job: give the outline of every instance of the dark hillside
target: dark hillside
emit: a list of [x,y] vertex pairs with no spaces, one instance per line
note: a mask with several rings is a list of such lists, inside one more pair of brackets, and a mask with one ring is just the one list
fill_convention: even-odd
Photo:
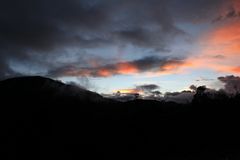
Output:
[[11,79],[0,82],[0,86],[1,108],[0,106],[1,140],[0,147],[2,152],[10,159],[122,159],[137,159],[142,158],[147,159],[200,160],[204,159],[219,160],[225,160],[227,159],[236,160],[240,158],[240,135],[239,126],[240,122],[239,109],[240,100],[239,96],[231,97],[220,95],[214,99],[197,92],[192,103],[184,105],[171,102],[163,102],[147,100],[138,100],[126,102],[117,102],[110,100],[104,98],[98,94],[43,77],[25,77]]

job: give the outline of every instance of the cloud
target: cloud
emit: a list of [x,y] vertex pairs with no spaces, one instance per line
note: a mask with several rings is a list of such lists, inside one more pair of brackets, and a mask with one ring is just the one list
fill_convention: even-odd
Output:
[[235,95],[239,93],[240,93],[240,77],[231,75],[232,76],[219,77],[218,80],[222,82],[223,84],[224,82],[224,89],[228,94]]
[[213,20],[213,22],[216,22],[224,20],[231,18],[237,18],[235,17],[239,18],[240,16],[240,11],[237,11],[233,8],[231,8],[231,9],[227,11],[228,12],[224,14]]
[[137,85],[133,88],[123,89],[116,90],[113,95],[108,95],[109,98],[111,98],[122,101],[132,100],[137,99],[160,100],[161,100],[161,96],[162,94],[159,90],[160,88],[161,87],[155,84],[144,84],[142,85]]
[[181,21],[193,23],[200,23],[209,22],[215,17],[219,15],[218,11],[221,6],[226,0],[181,0],[183,1],[175,0],[170,0],[172,1],[167,2],[171,4],[171,8],[170,9],[175,18],[179,21]]
[[117,90],[117,93],[124,94],[140,94],[143,92],[141,90],[134,88],[130,88],[128,89],[121,89]]
[[5,60],[1,55],[0,53],[0,80],[7,78],[10,78],[14,76],[21,76],[21,74],[16,72],[10,68]]
[[115,93],[111,94],[103,94],[103,96],[108,98],[123,102],[129,101],[133,100],[138,99],[140,98],[141,100],[143,92],[140,90],[136,88],[129,88],[127,89],[120,89],[113,92]]
[[220,12],[218,17],[213,20],[213,22],[217,22],[229,19],[238,18],[240,18],[240,4],[239,0],[230,0],[228,1],[224,1],[222,4],[222,6],[219,11]]
[[236,20],[231,20],[223,24],[216,26],[212,29],[207,32],[202,36],[200,38],[199,43],[200,49],[197,55],[195,55],[191,56],[186,59],[186,64],[191,63],[191,68],[196,69],[210,69],[223,74],[239,74],[239,66],[240,54],[239,56],[240,50],[240,21]]
[[188,88],[192,90],[192,91],[196,91],[197,90],[197,86],[193,85],[192,85]]
[[121,89],[117,90],[117,93],[130,94],[137,94],[135,93],[142,94],[151,94],[160,95],[161,93],[161,92],[157,90],[160,89],[160,86],[159,86],[155,84],[145,84],[143,85],[136,85],[136,87],[135,88],[125,89]]
[[[177,27],[177,22],[182,21],[186,21],[191,22],[199,20],[203,20],[211,16],[224,1],[222,0],[198,0],[194,1],[190,0],[185,0],[181,1],[175,0],[170,1],[162,0],[117,0],[113,1],[105,0],[73,0],[69,1],[65,0],[43,0],[39,1],[21,0],[23,1],[14,0],[8,1],[4,0],[1,4],[0,8],[1,12],[0,21],[0,56],[1,60],[0,73],[0,77],[19,73],[19,67],[15,66],[13,68],[12,63],[20,64],[26,68],[28,64],[39,68],[39,70],[52,70],[57,67],[60,68],[70,68],[64,70],[71,70],[75,67],[76,69],[80,68],[70,62],[67,64],[60,64],[52,57],[72,56],[73,50],[82,50],[77,53],[78,58],[83,56],[88,57],[88,53],[81,51],[85,49],[100,49],[112,46],[119,47],[133,46],[142,51],[146,49],[163,52],[171,50],[171,45],[175,37],[185,35],[185,32]],[[119,67],[118,71],[123,73],[115,73],[124,75],[127,70],[131,73],[137,72],[133,66],[127,66],[119,63]],[[107,77],[111,75],[112,72],[104,68],[98,73],[89,73],[92,75]],[[82,69],[81,74],[88,75],[88,64],[85,65],[86,70]],[[169,70],[169,67],[177,68],[172,63],[164,67]],[[83,64],[83,60],[78,62]],[[35,71],[35,73],[43,73]]]
[[54,69],[47,74],[50,76],[60,77],[65,76],[80,76],[99,77],[108,77],[116,75],[128,75],[146,72],[155,73],[153,72],[159,73],[163,72],[165,73],[174,69],[178,68],[182,65],[184,64],[184,60],[178,59],[160,58],[155,56],[151,56],[149,57],[145,57],[137,60],[121,62],[113,64],[108,64],[91,68],[83,68],[75,66],[66,66]]
[[[209,11],[206,11],[206,7],[194,7],[191,9],[196,9],[196,13],[200,11],[197,10],[199,9],[206,13],[210,17],[216,16],[217,17],[221,16],[221,22],[217,23],[213,23],[209,29],[203,34],[199,38],[197,44],[199,47],[198,51],[196,50],[196,54],[187,57],[185,61],[186,62],[184,66],[182,66],[184,70],[194,70],[198,69],[211,70],[223,74],[240,74],[239,67],[240,53],[239,55],[240,49],[240,28],[240,21],[236,17],[240,12],[240,0],[234,0],[224,1],[218,0],[220,1],[209,1],[209,5],[208,7],[213,8]],[[208,4],[208,2],[204,0],[202,1],[195,1],[199,6]],[[193,0],[189,5],[185,5],[185,7],[194,6],[192,3],[196,3]],[[189,9],[185,12],[189,13]],[[215,12],[210,14],[209,12]],[[204,15],[205,19],[209,19],[205,17]],[[200,17],[202,16],[200,13]]]
[[205,97],[209,98],[214,99],[217,97],[219,92],[214,89],[208,88],[205,86],[198,86],[192,85],[189,87],[190,91],[188,89],[186,92],[186,90],[179,92],[166,92],[164,95],[163,100],[167,102],[172,102],[181,103],[183,104],[190,103],[194,100],[199,100],[199,98]]
[[66,81],[67,84],[71,85],[84,89],[92,91],[96,91],[97,89],[97,88],[93,82],[88,79],[90,78],[86,77],[78,77],[74,80],[76,81]]
[[238,67],[232,67],[232,71],[235,73],[240,73],[240,66],[236,66]]
[[135,87],[138,88],[140,90],[146,91],[147,92],[151,92],[155,90],[160,88],[158,85],[154,84],[145,84],[143,85],[139,85]]
[[[62,50],[78,48],[83,49],[108,47],[109,46],[117,46],[132,45],[138,48],[146,48],[158,50],[165,50],[168,46],[169,42],[177,35],[182,34],[182,31],[176,27],[167,9],[167,5],[165,0],[130,0],[132,1],[124,0],[109,1],[107,0],[51,0],[52,1],[44,0],[39,1],[21,0],[23,1],[13,0],[9,1],[3,0],[0,7],[1,12],[0,21],[0,57],[2,62],[0,70],[1,77],[12,73],[8,71],[11,69],[10,63],[13,61],[20,63],[23,61],[30,62],[34,65],[46,66],[47,69],[52,68],[51,64],[45,63],[45,59],[50,59],[52,54],[58,55],[63,54],[67,55],[70,53],[61,53]],[[107,72],[103,70],[102,75],[107,76]],[[38,55],[41,55],[43,59],[40,61]],[[101,73],[95,73],[97,75]]]
[[[225,2],[224,0],[185,0],[181,1],[177,0],[168,1],[164,0],[117,0],[113,1],[105,0],[53,0],[49,1],[45,0],[37,1],[24,0],[20,1],[14,0],[8,1],[4,0],[1,4],[0,8],[1,12],[0,21],[0,57],[1,61],[0,70],[0,77],[5,77],[19,74],[22,67],[29,68],[33,68],[27,65],[34,66],[37,70],[32,69],[32,73],[44,75],[52,72],[60,75],[65,72],[69,75],[83,75],[97,77],[107,77],[120,74],[134,74],[146,71],[139,66],[136,66],[131,63],[126,63],[120,60],[114,64],[109,64],[103,63],[94,68],[87,63],[91,56],[84,50],[95,49],[99,50],[109,47],[127,47],[132,46],[139,51],[144,56],[148,56],[149,52],[145,53],[144,50],[152,50],[163,53],[163,51],[170,51],[174,40],[178,36],[185,36],[186,33],[178,27],[177,23],[182,22],[206,21],[208,18],[219,14],[219,6]],[[168,63],[161,67],[160,72],[155,72],[154,67],[144,65],[147,70],[154,70],[153,75],[159,74],[170,73],[180,66],[177,62]],[[211,56],[219,60],[224,58],[216,55],[225,55],[228,50],[235,50],[239,49],[238,42],[233,42],[233,46],[221,45],[224,49],[220,48],[215,52]],[[232,66],[229,69],[224,66],[219,67],[216,62],[209,68],[217,68],[222,70],[237,71],[236,66]],[[66,61],[59,63],[55,57],[71,57],[79,62]],[[232,0],[231,5],[235,12],[239,9],[239,4],[238,0]],[[226,26],[226,31],[232,31],[240,27],[236,24],[234,29]],[[196,65],[206,65],[201,62],[196,62]],[[185,67],[188,68],[190,64],[184,63]],[[216,33],[217,37],[221,37],[220,33]],[[73,56],[72,52],[78,52]],[[107,53],[112,56],[115,53]],[[188,57],[187,53],[182,57]],[[45,72],[37,72],[42,69]],[[236,30],[235,35],[239,35]],[[81,67],[75,64],[81,64]],[[229,11],[229,16],[236,14],[230,14]],[[84,56],[84,60],[80,59]],[[208,43],[213,45],[213,42]],[[190,60],[189,62],[195,62]]]
[[146,99],[150,99],[159,100],[162,94],[159,90],[160,88],[160,86],[155,84],[144,84],[142,85],[138,85],[137,84],[136,89],[140,90],[143,94],[143,98]]
[[192,101],[195,94],[195,92],[187,91],[183,91],[181,92],[169,92],[165,93],[163,100],[167,102],[173,102],[180,103],[184,104],[189,103]]
[[[239,44],[240,35],[239,37],[240,29],[239,30],[240,25],[239,21],[234,21],[227,23],[216,28],[213,32],[209,34],[209,41],[207,42],[211,43],[208,45],[213,48],[212,49],[208,51],[211,53],[213,52],[217,53],[220,53],[225,56],[229,56],[238,55],[240,49]],[[214,48],[215,46],[215,50]]]

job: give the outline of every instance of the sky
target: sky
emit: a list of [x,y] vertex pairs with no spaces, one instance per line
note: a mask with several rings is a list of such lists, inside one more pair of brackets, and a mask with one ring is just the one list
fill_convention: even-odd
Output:
[[222,76],[231,75],[240,76],[240,0],[70,0],[1,0],[0,9],[0,79],[26,75],[40,75],[68,82],[73,82],[100,93],[110,93],[119,91],[126,92],[137,92],[137,86],[156,85],[161,92],[173,92],[188,89],[190,85],[206,85],[212,88],[221,88],[218,78]]

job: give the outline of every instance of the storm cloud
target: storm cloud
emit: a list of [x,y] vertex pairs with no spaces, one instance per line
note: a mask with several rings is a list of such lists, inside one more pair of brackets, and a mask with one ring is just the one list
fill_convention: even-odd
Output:
[[[65,0],[44,0],[38,1],[24,0],[20,1],[16,0],[3,0],[0,6],[0,52],[1,64],[0,69],[1,77],[13,74],[10,64],[13,61],[21,63],[23,60],[32,63],[38,62],[42,65],[47,65],[43,59],[40,63],[37,55],[41,54],[44,58],[48,58],[49,55],[56,54],[67,48],[79,48],[83,49],[103,47],[114,45],[118,46],[131,45],[141,48],[148,48],[160,50],[164,50],[169,42],[175,36],[183,32],[175,26],[170,14],[168,13],[165,0],[147,0],[133,1],[121,0],[112,1],[104,0],[73,0],[69,1]],[[80,56],[85,53],[79,53]]]
[[[51,75],[64,76],[84,75],[96,77],[106,77],[113,75],[144,72],[148,70],[153,71],[160,67],[160,71],[167,69],[166,64],[177,64],[182,63],[174,57],[182,57],[187,58],[188,52],[171,52],[171,46],[178,37],[183,42],[185,36],[189,36],[183,29],[181,22],[185,23],[186,21],[190,23],[219,15],[218,8],[225,0],[181,0],[183,1],[173,0],[169,1],[165,0],[77,0],[24,0],[20,1],[16,0],[2,0],[0,7],[0,77],[3,78],[25,74]],[[107,47],[123,48],[132,47],[132,50],[128,50],[128,54],[139,54],[136,52],[142,52],[137,56],[128,55],[128,58],[119,60],[113,64],[103,62],[96,67],[88,65],[88,60],[92,58],[88,49],[94,49],[98,50],[105,49],[109,51]],[[108,56],[119,58],[115,53],[107,53],[102,56],[99,52],[98,56],[107,59]],[[153,59],[151,57],[154,53],[156,57],[172,56],[171,58],[162,60],[161,58]],[[123,69],[130,63],[129,72]],[[110,57],[107,61],[111,61]]]

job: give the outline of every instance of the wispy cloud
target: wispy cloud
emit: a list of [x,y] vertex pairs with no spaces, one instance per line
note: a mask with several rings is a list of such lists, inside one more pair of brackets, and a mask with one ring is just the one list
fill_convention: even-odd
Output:
[[240,18],[240,1],[238,0],[227,0],[229,1],[225,1],[222,3],[222,7],[220,7],[218,12],[218,17],[213,20],[213,22],[218,22],[223,21],[228,19],[239,18]]

